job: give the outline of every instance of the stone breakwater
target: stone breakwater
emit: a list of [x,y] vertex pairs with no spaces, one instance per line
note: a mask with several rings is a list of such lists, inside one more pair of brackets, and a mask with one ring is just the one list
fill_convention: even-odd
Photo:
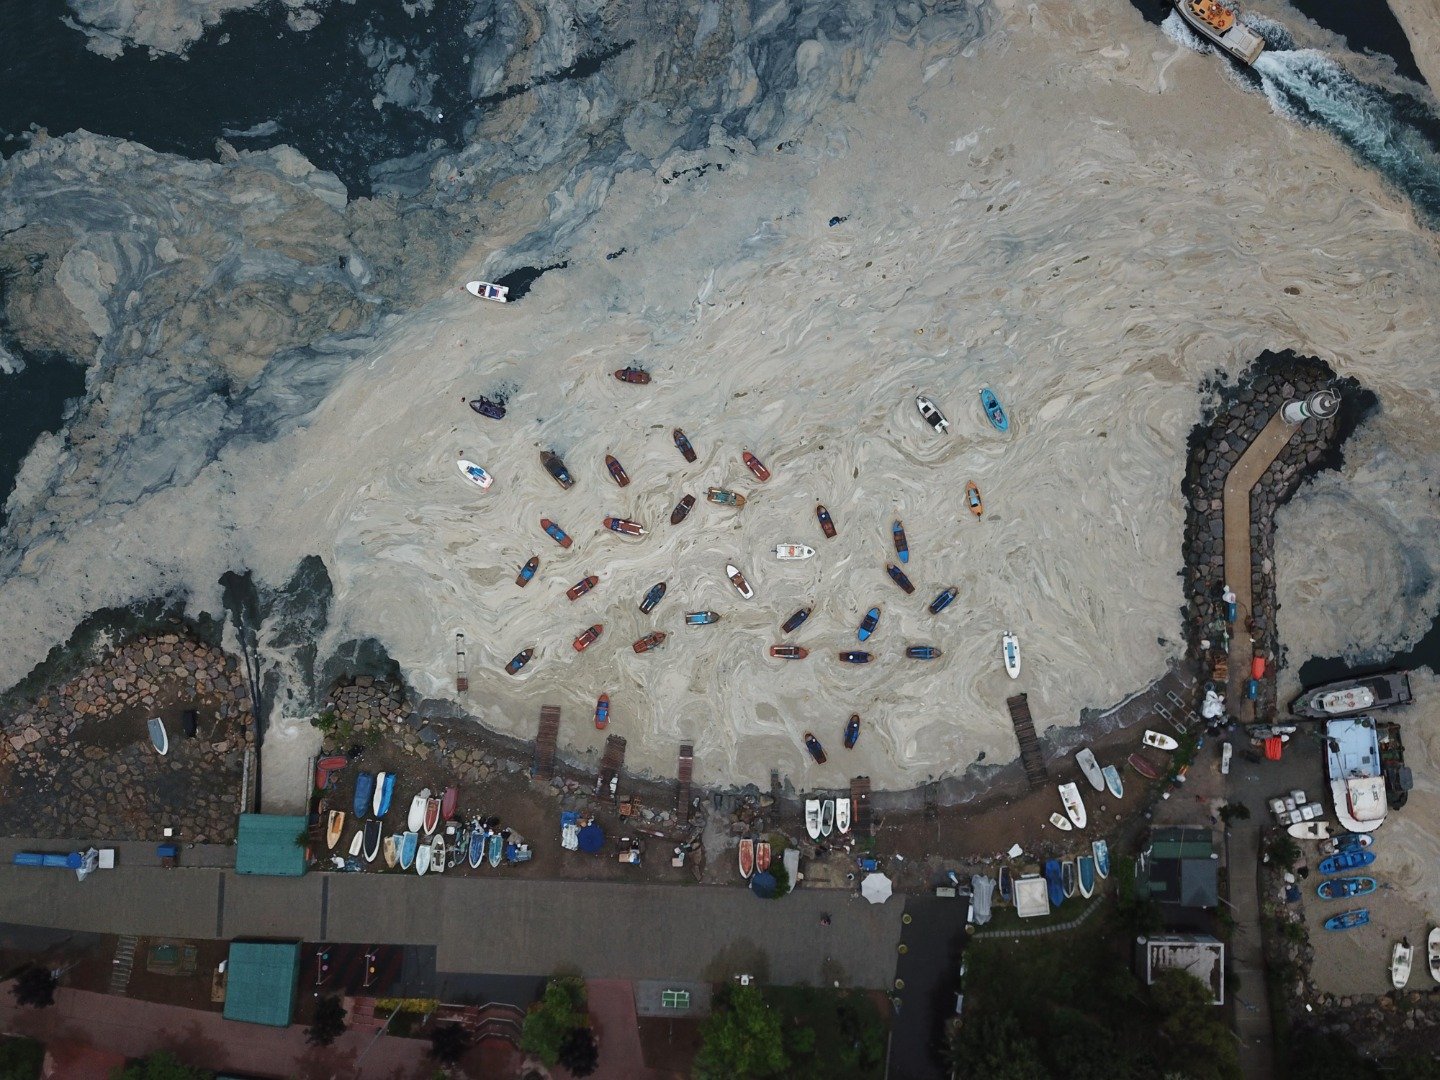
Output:
[[[174,827],[185,842],[224,843],[235,838],[246,750],[252,746],[249,689],[238,661],[216,647],[174,634],[141,637],[113,651],[66,682],[4,712],[0,760],[0,827],[5,835],[89,840],[159,839],[163,827]],[[146,722],[151,715],[165,718],[171,740],[168,756],[159,757],[150,743]],[[189,708],[197,712],[197,737],[184,737],[180,714]]]

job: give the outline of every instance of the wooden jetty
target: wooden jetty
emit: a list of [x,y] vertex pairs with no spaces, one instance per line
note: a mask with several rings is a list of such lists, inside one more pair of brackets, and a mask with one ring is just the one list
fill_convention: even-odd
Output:
[[693,772],[693,747],[691,743],[682,743],[679,750],[677,774],[678,778],[676,810],[682,822],[688,822],[691,814],[691,784]]
[[1024,693],[1007,698],[1007,704],[1016,733],[1023,766],[1029,786],[1033,789],[1044,785],[1048,780],[1043,751],[1036,735],[1028,703],[1028,695]]
[[553,777],[560,716],[559,706],[542,706],[531,774],[538,780],[548,781]]
[[623,765],[626,749],[626,738],[616,735],[608,735],[599,770],[596,787],[597,794],[604,794],[610,785],[616,778]]
[[873,821],[870,797],[871,791],[871,783],[867,775],[852,778],[850,790],[852,810],[852,826],[856,837],[865,837],[873,835]]
[[456,690],[463,693],[469,690],[464,633],[457,631],[455,636],[456,658]]

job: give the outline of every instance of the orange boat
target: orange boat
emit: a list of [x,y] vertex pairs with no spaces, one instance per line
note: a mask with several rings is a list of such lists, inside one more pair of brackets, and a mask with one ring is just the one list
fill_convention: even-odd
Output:
[[738,858],[739,869],[743,879],[749,879],[752,875],[754,868],[754,841],[752,837],[746,836],[741,839],[739,847]]
[[583,651],[597,640],[603,630],[603,624],[594,624],[577,637],[572,644],[574,649],[578,652]]
[[966,502],[970,510],[978,519],[982,516],[984,511],[983,504],[978,486],[972,480],[965,485],[965,494]]
[[837,535],[836,528],[830,515],[825,506],[821,504],[817,504],[816,511],[817,518],[821,528],[827,538],[833,538]]
[[695,462],[697,457],[695,450],[682,429],[678,428],[673,429],[672,436],[677,449],[681,452],[687,462]]
[[607,454],[605,458],[606,467],[612,477],[620,487],[628,486],[630,482],[630,478],[621,464],[614,456]]
[[573,602],[590,591],[599,581],[598,576],[591,575],[584,578],[567,590],[567,597]]
[[614,371],[614,376],[617,380],[628,383],[641,385],[651,383],[650,373],[632,366]]
[[547,518],[541,518],[540,524],[543,530],[563,548],[570,548],[573,542],[572,538],[554,522]]
[[755,867],[758,872],[767,872],[770,866],[772,854],[770,842],[762,840],[755,843]]
[[602,693],[597,700],[594,719],[596,730],[604,730],[608,725],[609,720],[610,702],[608,693]]
[[627,519],[608,516],[603,519],[603,523],[607,529],[621,534],[638,537],[645,535],[645,529],[638,523]]
[[667,636],[665,632],[655,631],[636,641],[632,645],[634,652],[638,654],[647,652],[662,645]]
[[803,659],[808,656],[808,650],[800,646],[792,645],[772,645],[769,650],[770,655],[775,658],[794,659]]
[[755,455],[746,449],[742,454],[743,461],[753,474],[762,482],[767,481],[771,478],[771,473]]

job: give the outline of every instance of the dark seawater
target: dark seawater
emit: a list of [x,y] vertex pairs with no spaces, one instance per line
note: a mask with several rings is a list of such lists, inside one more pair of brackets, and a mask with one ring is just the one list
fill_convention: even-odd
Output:
[[1352,666],[1341,657],[1313,657],[1300,666],[1298,673],[1302,686],[1307,688],[1348,677],[1400,669],[1405,671],[1427,666],[1432,672],[1440,672],[1440,616],[1438,616],[1427,631],[1410,649],[1358,666]]
[[85,386],[85,368],[63,357],[22,354],[12,346],[10,350],[25,361],[24,369],[12,375],[0,374],[0,532],[8,520],[3,506],[13,490],[21,463],[41,434],[60,431],[69,403],[83,394]]
[[1399,74],[1421,85],[1427,84],[1416,64],[1410,44],[1402,26],[1386,4],[1372,2],[1357,3],[1352,0],[1289,0],[1291,6],[1319,25],[1344,38],[1352,50],[1382,54],[1394,60]]

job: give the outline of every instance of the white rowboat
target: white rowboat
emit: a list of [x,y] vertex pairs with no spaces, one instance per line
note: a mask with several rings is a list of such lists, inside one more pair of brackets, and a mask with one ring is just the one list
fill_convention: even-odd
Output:
[[773,550],[778,560],[802,560],[812,558],[815,554],[815,549],[801,544],[780,544]]
[[1087,814],[1077,785],[1072,782],[1059,785],[1059,793],[1067,815],[1077,829],[1084,829],[1087,822]]
[[1057,812],[1051,814],[1049,819],[1051,824],[1061,831],[1071,831],[1073,827],[1070,821],[1066,816]]
[[1076,753],[1076,760],[1082,772],[1092,787],[1098,792],[1103,792],[1105,788],[1105,782],[1102,770],[1095,755],[1091,749],[1087,747]]
[[1162,733],[1147,729],[1144,733],[1143,740],[1144,745],[1166,751],[1173,751],[1178,749],[1178,742],[1173,738]]

